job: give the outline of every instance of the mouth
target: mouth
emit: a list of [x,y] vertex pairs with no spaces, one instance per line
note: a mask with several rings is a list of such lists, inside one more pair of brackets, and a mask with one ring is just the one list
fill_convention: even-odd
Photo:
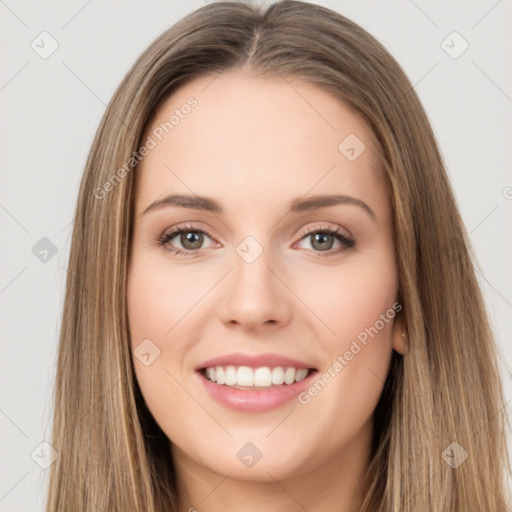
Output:
[[[210,398],[222,406],[235,411],[246,413],[261,413],[282,407],[294,399],[310,385],[318,372],[317,368],[308,368],[298,362],[296,366],[286,366],[281,358],[281,365],[256,366],[252,360],[252,366],[229,364],[220,364],[220,358],[218,362],[197,368],[195,372]],[[287,364],[292,362],[288,359]]]
[[311,368],[300,368],[281,366],[263,366],[259,367],[239,366],[230,365],[224,366],[219,365],[201,368],[197,371],[207,380],[218,385],[240,390],[265,390],[291,386],[302,381],[310,376],[318,370]]

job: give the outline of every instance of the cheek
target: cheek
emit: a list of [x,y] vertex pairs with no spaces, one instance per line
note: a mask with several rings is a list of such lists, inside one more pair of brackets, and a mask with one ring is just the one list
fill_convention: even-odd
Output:
[[184,392],[180,383],[183,379],[180,370],[191,339],[184,334],[191,325],[187,322],[193,321],[193,306],[202,294],[190,285],[190,275],[182,271],[171,272],[169,266],[163,268],[161,263],[156,263],[149,258],[136,254],[129,270],[127,284],[127,304],[132,354],[136,378],[141,392],[150,411],[156,421],[169,438],[181,430],[181,423],[172,421],[172,411],[179,410],[182,415],[191,407],[190,396]]
[[[128,273],[127,288],[127,304],[130,339],[135,372],[140,389],[151,411],[158,417],[163,390],[173,388],[175,381],[170,377],[176,373],[176,368],[180,366],[185,348],[180,340],[187,338],[176,335],[188,319],[187,312],[190,308],[182,290],[188,290],[180,281],[179,272],[172,273],[161,268],[149,259],[136,255]],[[169,350],[169,342],[172,338],[172,350]]]
[[[164,339],[172,336],[171,332],[183,319],[189,320],[189,312],[193,314],[192,308],[201,296],[201,279],[196,279],[196,275],[190,276],[190,271],[177,269],[172,272],[172,266],[154,262],[150,258],[136,257],[129,271],[127,289],[127,303],[132,346],[133,348],[144,339],[149,338],[154,340],[158,344],[164,343]],[[205,286],[209,283],[207,279]]]
[[396,302],[396,296],[398,285],[396,271],[391,256],[383,259],[382,254],[392,255],[392,252],[379,252],[378,258],[361,261],[359,265],[347,266],[329,274],[329,279],[324,279],[320,294],[320,287],[315,287],[315,296],[320,297],[315,304],[315,311],[329,330],[324,329],[320,343],[326,356],[326,366],[323,370],[330,392],[337,390],[332,399],[335,403],[342,395],[346,405],[352,404],[354,412],[367,401],[369,411],[379,398],[388,371],[392,348],[392,336],[394,319],[400,308]]
[[392,323],[394,316],[393,310],[389,311],[395,301],[397,289],[393,277],[389,275],[384,275],[374,271],[366,271],[360,273],[354,272],[344,278],[343,292],[339,294],[336,311],[332,313],[335,327],[346,341],[358,340],[364,343],[367,336],[371,335],[371,339],[379,339],[390,338]]
[[[379,340],[390,340],[393,320],[396,313],[393,308],[398,288],[397,274],[391,257],[392,253],[385,258],[386,252],[380,251],[374,257],[359,261],[352,265],[342,265],[338,268],[321,269],[313,280],[296,279],[295,288],[322,324],[322,346],[332,356],[349,349],[352,341],[358,339],[364,343],[365,338]],[[379,343],[387,347],[388,343]],[[372,336],[367,332],[371,331]]]
[[327,417],[324,425],[338,424],[341,417],[345,419],[337,429],[337,436],[348,438],[370,418],[380,397],[389,368],[392,351],[392,334],[394,318],[400,309],[395,301],[398,283],[392,259],[383,259],[381,251],[379,259],[370,260],[330,274],[330,279],[325,281],[323,298],[315,304],[319,315],[333,332],[324,334],[321,339],[321,344],[327,356],[325,366],[318,371],[318,376],[301,396],[299,401],[312,417]]

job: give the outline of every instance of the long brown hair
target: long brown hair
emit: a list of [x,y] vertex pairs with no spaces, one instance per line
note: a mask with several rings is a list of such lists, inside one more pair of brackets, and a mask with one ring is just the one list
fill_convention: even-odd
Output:
[[[508,466],[503,399],[495,345],[475,275],[473,257],[437,145],[425,113],[408,78],[383,46],[356,24],[329,9],[307,3],[283,0],[264,8],[229,2],[214,3],[196,10],[158,37],[134,64],[115,93],[101,121],[85,167],[76,208],[62,321],[55,388],[52,445],[60,456],[51,467],[47,510],[176,511],[176,483],[168,440],[147,409],[138,387],[131,358],[126,302],[126,281],[132,229],[136,164],[125,165],[137,152],[149,120],[162,101],[181,85],[197,77],[243,68],[264,76],[295,76],[320,86],[360,112],[379,143],[381,166],[392,204],[400,297],[410,341],[410,352],[404,359],[394,353],[387,382],[375,413],[373,456],[366,480],[366,498],[361,510],[375,512],[506,511],[505,470]],[[455,468],[446,461],[465,452],[468,458]]]

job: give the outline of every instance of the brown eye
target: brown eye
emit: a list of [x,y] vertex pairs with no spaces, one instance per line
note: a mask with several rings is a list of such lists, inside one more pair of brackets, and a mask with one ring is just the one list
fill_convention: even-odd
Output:
[[[206,232],[201,229],[190,226],[191,227],[183,227],[175,228],[162,234],[158,241],[158,245],[165,247],[168,250],[178,255],[192,255],[201,250],[206,237],[211,239]],[[176,239],[173,243],[170,242]]]

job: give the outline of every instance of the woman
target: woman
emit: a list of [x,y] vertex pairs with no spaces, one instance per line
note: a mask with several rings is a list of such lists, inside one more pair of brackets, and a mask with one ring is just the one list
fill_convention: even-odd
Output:
[[430,511],[507,510],[503,469],[507,466],[502,396],[494,344],[469,253],[467,239],[432,131],[414,90],[398,64],[378,42],[354,23],[323,7],[286,0],[261,10],[238,3],[217,3],[200,8],[160,36],[136,62],[115,93],[94,140],[81,185],[72,242],[56,384],[53,447],[60,453],[51,474],[48,510],[253,510]]

